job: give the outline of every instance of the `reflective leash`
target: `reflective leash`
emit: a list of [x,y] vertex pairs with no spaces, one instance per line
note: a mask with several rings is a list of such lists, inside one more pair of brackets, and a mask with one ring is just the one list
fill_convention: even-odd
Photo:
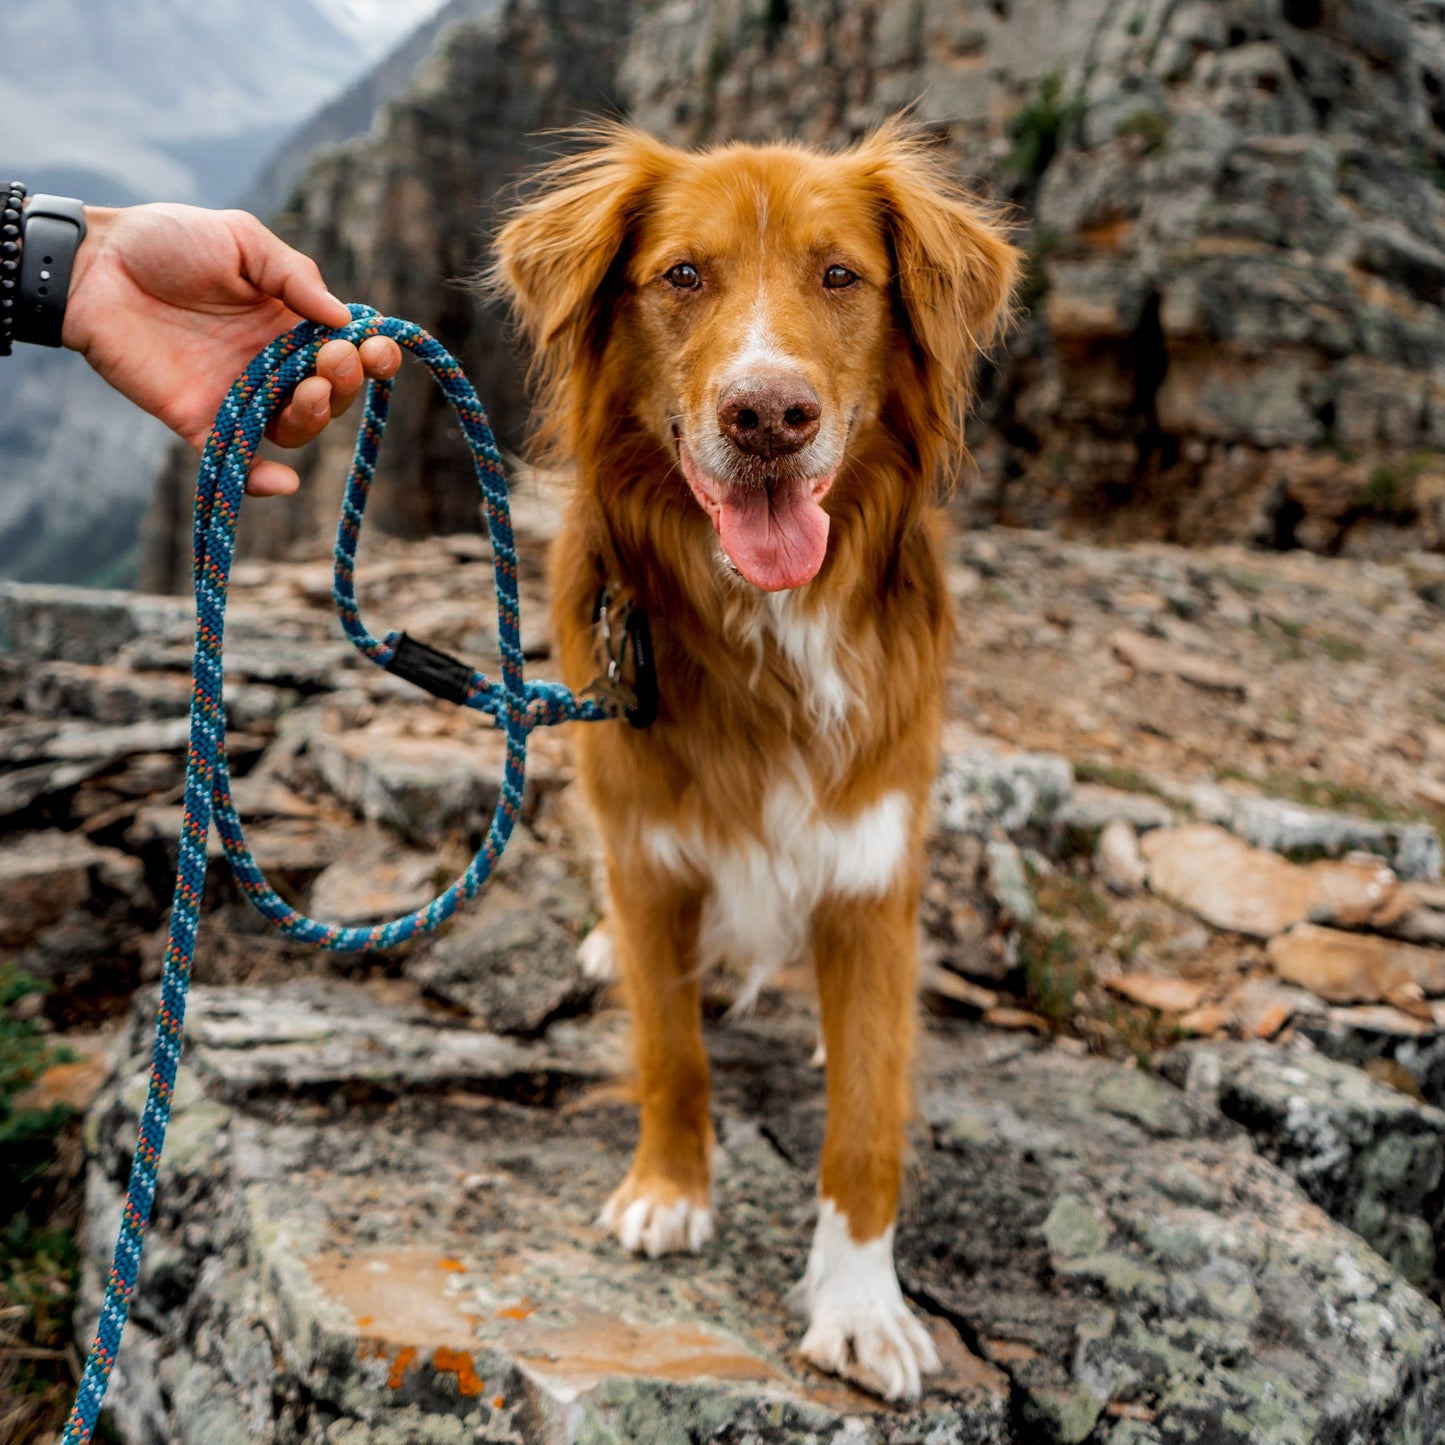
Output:
[[[353,304],[351,325],[335,331],[305,323],[270,344],[236,381],[218,413],[198,473],[194,528],[194,580],[197,620],[183,825],[150,1078],[121,1224],[94,1341],[62,1439],[65,1445],[84,1445],[92,1436],[133,1299],[181,1053],[185,1009],[207,864],[207,837],[214,821],[235,878],[252,904],[289,936],[335,951],[368,951],[388,948],[435,929],[485,884],[504,849],[521,809],[527,738],[533,728],[618,717],[619,706],[575,696],[559,683],[524,681],[520,640],[516,558],[503,465],[483,409],[457,361],[428,333],[411,323]],[[500,798],[484,842],[467,868],[431,905],[371,928],[341,927],[312,920],[291,908],[270,887],[247,847],[232,798],[225,753],[222,654],[226,592],[245,480],[265,427],[297,384],[314,371],[316,354],[325,342],[341,337],[358,345],[375,335],[389,336],[427,366],[458,415],[472,454],[484,500],[493,551],[501,661],[501,679],[491,680],[465,663],[395,631],[376,639],[361,621],[354,590],[354,557],[392,393],[391,380],[370,382],[337,532],[333,595],[343,628],[354,645],[372,661],[441,697],[485,713],[506,733],[506,758]]]

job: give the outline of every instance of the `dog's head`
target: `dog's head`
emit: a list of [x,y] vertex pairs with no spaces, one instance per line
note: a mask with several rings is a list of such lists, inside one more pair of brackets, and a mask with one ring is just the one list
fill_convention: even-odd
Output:
[[544,425],[564,455],[598,456],[609,434],[630,430],[674,460],[736,569],[756,587],[770,591],[800,586],[821,568],[828,540],[827,494],[850,456],[882,428],[926,477],[959,440],[959,424],[977,353],[999,330],[1017,273],[1018,254],[979,205],[951,183],[919,139],[894,122],[843,153],[824,154],[793,145],[740,146],[688,154],[626,127],[599,130],[595,147],[547,168],[536,196],[518,209],[500,234],[495,279],[510,295],[534,345],[545,392]]

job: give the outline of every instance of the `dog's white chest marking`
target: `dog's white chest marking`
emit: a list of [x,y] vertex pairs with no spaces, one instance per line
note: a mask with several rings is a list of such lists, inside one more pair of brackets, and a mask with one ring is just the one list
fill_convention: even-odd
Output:
[[792,783],[775,785],[764,803],[761,836],[713,847],[697,833],[659,826],[645,829],[642,842],[655,861],[673,872],[699,872],[711,887],[700,926],[700,962],[705,965],[725,959],[750,971],[738,1008],[750,1006],[769,975],[799,955],[807,941],[815,908],[825,896],[874,897],[889,889],[908,850],[911,820],[907,795],[892,790],[848,820],[820,815],[809,790]]
[[806,610],[791,593],[769,595],[762,613],[763,627],[774,639],[778,648],[797,676],[805,707],[817,727],[825,732],[842,725],[856,700],[839,667],[839,636],[831,613],[825,609]]

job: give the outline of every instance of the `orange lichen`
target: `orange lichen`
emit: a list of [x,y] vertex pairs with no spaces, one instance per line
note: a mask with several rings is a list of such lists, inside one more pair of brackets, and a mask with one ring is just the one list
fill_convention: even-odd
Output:
[[470,1398],[480,1396],[485,1384],[476,1373],[471,1355],[444,1347],[436,1350],[432,1358],[433,1368],[439,1372],[453,1373],[457,1376],[458,1390],[462,1396]]
[[495,1317],[516,1320],[525,1320],[535,1312],[536,1307],[529,1299],[524,1297],[517,1305],[498,1309]]
[[401,1349],[391,1367],[387,1383],[389,1388],[393,1390],[400,1390],[404,1382],[406,1371],[414,1362],[417,1356],[417,1349],[408,1346]]
[[358,1327],[365,1328],[373,1324],[373,1317],[369,1315],[358,1317],[357,1322]]
[[454,1259],[444,1259],[439,1262],[438,1267],[444,1271],[461,1273],[465,1271],[465,1266],[461,1261]]
[[493,1408],[500,1411],[504,1406],[504,1396],[500,1394],[494,1396],[491,1402]]

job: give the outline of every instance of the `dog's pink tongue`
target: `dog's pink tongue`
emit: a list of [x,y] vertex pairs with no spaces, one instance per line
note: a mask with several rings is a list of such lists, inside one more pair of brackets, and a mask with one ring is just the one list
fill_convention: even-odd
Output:
[[829,532],[829,516],[815,499],[818,479],[777,483],[772,489],[731,487],[723,490],[715,520],[723,548],[746,580],[763,591],[778,591],[795,588],[812,579],[823,565]]

